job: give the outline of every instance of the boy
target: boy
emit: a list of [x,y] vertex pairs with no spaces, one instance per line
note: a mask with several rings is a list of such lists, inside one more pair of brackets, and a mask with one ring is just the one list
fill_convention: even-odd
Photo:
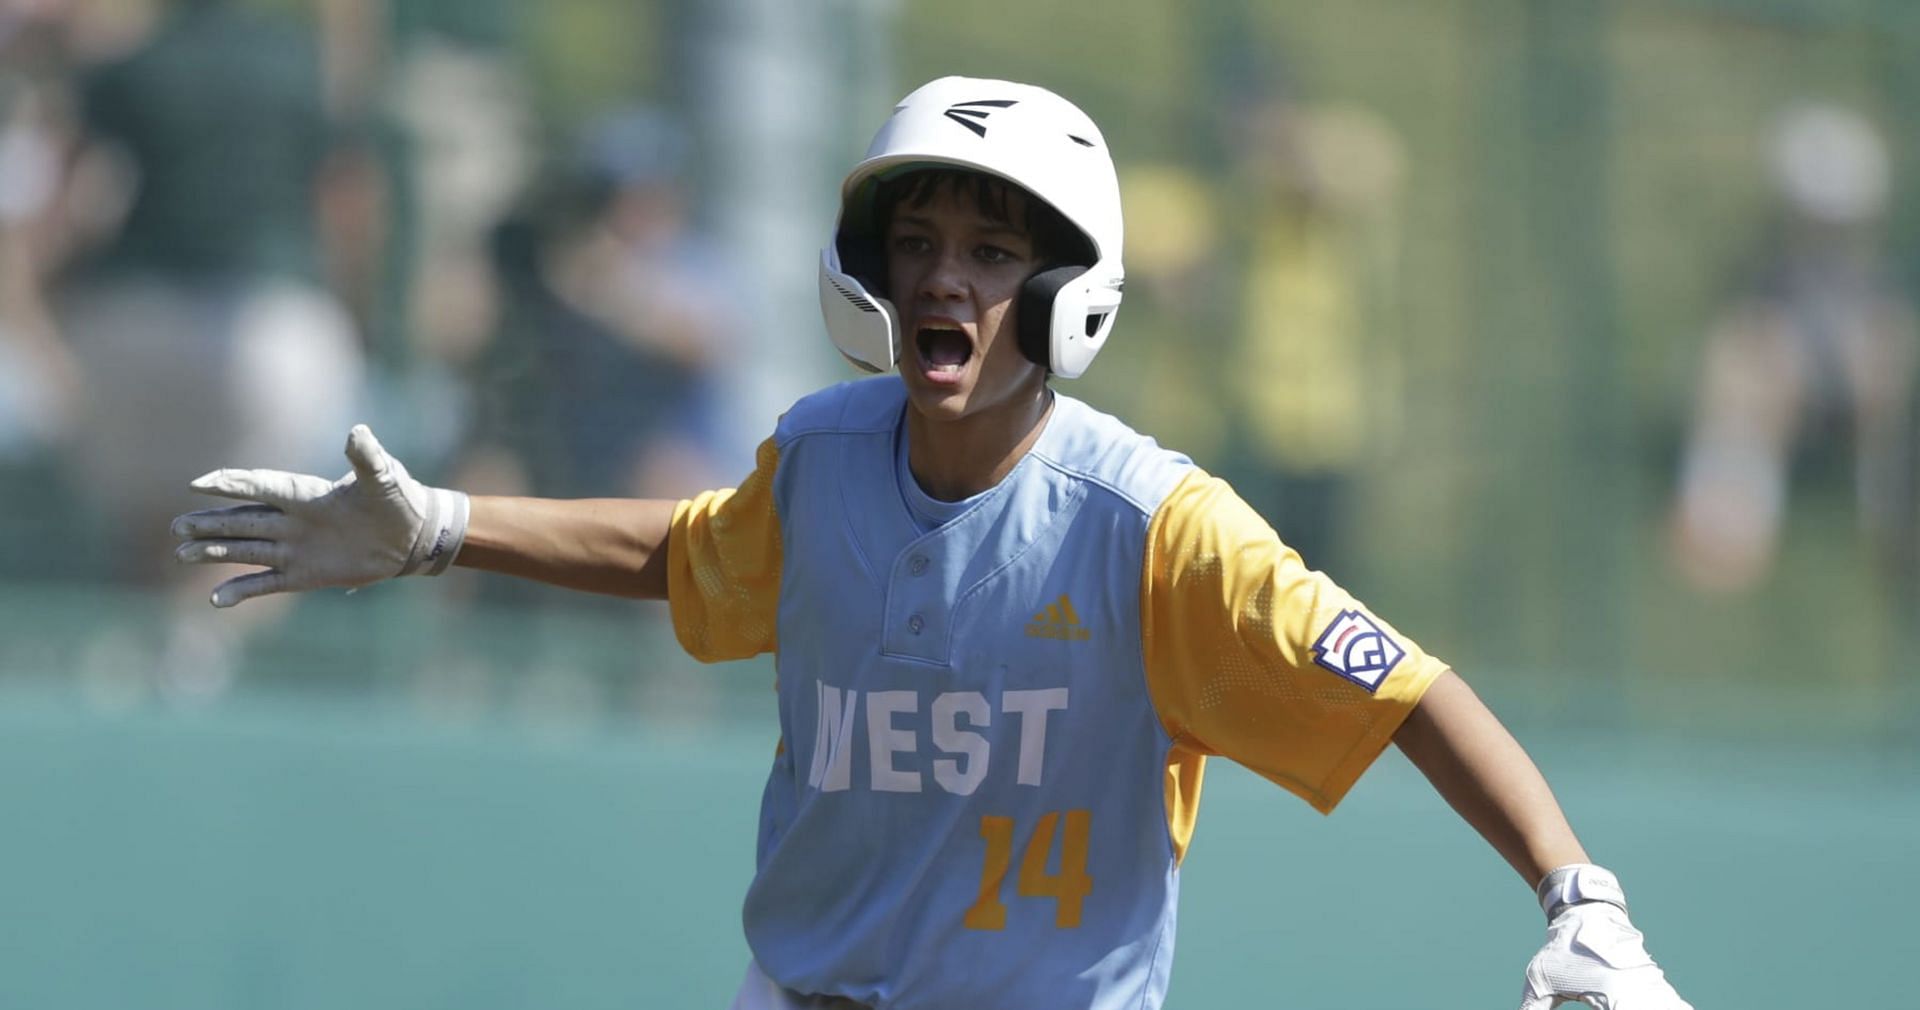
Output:
[[1049,375],[1079,376],[1105,341],[1121,297],[1121,220],[1115,171],[1099,131],[1080,110],[1042,88],[947,77],[904,98],[843,186],[841,218],[821,263],[822,308],[837,348],[876,376],[805,397],[783,417],[743,485],[683,502],[474,498],[420,485],[360,426],[348,438],[353,472],[339,481],[269,471],[216,470],[192,486],[251,503],[176,519],[182,561],[266,565],[215,590],[216,607],[270,592],[347,585],[461,564],[591,591],[668,601],[680,643],[705,661],[776,652],[781,739],[763,799],[758,864],[743,915],[753,958],[735,1008],[1159,1007],[1170,971],[1179,865],[1194,824],[1205,757],[1228,755],[1328,811],[1391,740],[1531,884],[1550,918],[1548,943],[1527,969],[1523,1009],[1543,1010],[1559,999],[1667,1010],[1687,1008],[1643,950],[1616,882],[1588,860],[1531,761],[1457,676],[1313,571],[1218,479],[1047,385]]

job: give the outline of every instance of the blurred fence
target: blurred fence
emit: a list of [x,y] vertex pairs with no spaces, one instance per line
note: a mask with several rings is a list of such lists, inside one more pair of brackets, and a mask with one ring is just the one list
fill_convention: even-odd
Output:
[[[0,932],[0,1006],[67,1008],[449,1008],[726,1006],[746,959],[737,913],[751,871],[754,807],[769,750],[770,701],[753,724],[628,723],[586,730],[493,719],[471,725],[423,718],[348,699],[237,703],[196,717],[135,711],[112,716],[12,689],[0,701],[0,799],[8,812],[0,884],[11,911]],[[1573,813],[1586,843],[1624,876],[1651,949],[1695,1006],[1758,1008],[1870,1004],[1900,990],[1910,945],[1898,892],[1885,886],[1909,860],[1920,819],[1915,760],[1830,749],[1633,738],[1523,722],[1519,729]],[[1223,765],[1210,772],[1206,808],[1184,873],[1180,952],[1169,1007],[1479,1007],[1511,1005],[1541,925],[1525,888],[1398,756],[1389,756],[1328,821],[1249,774]]]

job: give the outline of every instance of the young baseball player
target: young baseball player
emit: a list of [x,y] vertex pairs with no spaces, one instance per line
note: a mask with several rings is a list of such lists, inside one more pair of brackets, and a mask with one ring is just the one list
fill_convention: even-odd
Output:
[[842,185],[841,215],[820,267],[822,309],[836,347],[875,377],[830,388],[792,405],[741,486],[682,501],[489,499],[421,485],[361,426],[348,436],[349,474],[337,481],[274,471],[216,470],[192,486],[249,503],[176,519],[180,560],[262,565],[215,590],[216,607],[271,593],[442,572],[452,563],[603,593],[667,600],[681,645],[703,661],[776,653],[781,741],[763,795],[757,866],[743,915],[753,957],[736,1008],[1153,1008],[1161,1005],[1171,968],[1180,865],[1194,826],[1206,758],[1231,757],[1328,812],[1390,742],[1398,745],[1446,799],[1533,886],[1549,921],[1547,943],[1526,968],[1522,1008],[1543,1010],[1563,1000],[1654,1010],[1687,1009],[1644,950],[1614,876],[1589,862],[1532,762],[1459,677],[1298,558],[1223,482],[1048,384],[1080,375],[1106,341],[1121,299],[1121,212],[1114,166],[1098,127],[1050,91],[998,81],[942,78],[903,99]]

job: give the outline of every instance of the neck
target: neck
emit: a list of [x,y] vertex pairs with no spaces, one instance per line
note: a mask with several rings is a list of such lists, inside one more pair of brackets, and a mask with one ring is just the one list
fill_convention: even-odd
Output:
[[985,491],[1001,483],[1039,438],[1054,404],[1053,392],[1041,381],[1030,395],[1023,394],[983,412],[952,419],[931,419],[909,404],[906,415],[909,469],[922,490],[937,500],[957,501]]

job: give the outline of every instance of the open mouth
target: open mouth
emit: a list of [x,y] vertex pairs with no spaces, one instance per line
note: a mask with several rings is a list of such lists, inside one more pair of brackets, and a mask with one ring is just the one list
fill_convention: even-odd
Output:
[[927,326],[919,329],[916,335],[916,345],[921,363],[930,376],[957,376],[971,358],[973,351],[972,342],[962,330],[939,326]]

